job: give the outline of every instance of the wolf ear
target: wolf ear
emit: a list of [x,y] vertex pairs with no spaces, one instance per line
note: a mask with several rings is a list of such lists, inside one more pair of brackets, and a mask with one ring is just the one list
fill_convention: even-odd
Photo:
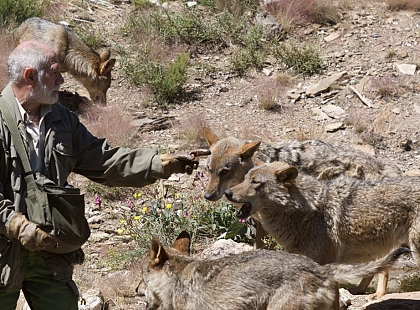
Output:
[[99,55],[101,60],[104,61],[108,60],[110,57],[111,52],[110,49],[105,49],[103,50],[99,53]]
[[258,149],[261,143],[260,141],[258,142],[252,142],[246,143],[241,146],[241,151],[240,149],[239,155],[242,159],[251,158],[255,153]]
[[288,168],[281,170],[277,170],[275,173],[278,181],[281,182],[285,183],[286,186],[288,186],[295,180],[298,175],[298,170],[294,167],[288,167]]
[[168,254],[167,254],[162,245],[158,240],[154,238],[151,243],[149,253],[150,259],[150,263],[153,267],[158,266],[162,266],[169,258]]
[[190,236],[186,231],[182,231],[178,236],[173,245],[171,246],[180,252],[182,254],[189,255],[190,253],[190,244],[191,240]]
[[205,127],[203,129],[204,136],[209,147],[210,146],[214,144],[219,141],[219,139],[209,128]]
[[105,61],[100,64],[99,73],[100,76],[102,76],[106,75],[111,72],[112,68],[114,67],[116,59],[112,58]]

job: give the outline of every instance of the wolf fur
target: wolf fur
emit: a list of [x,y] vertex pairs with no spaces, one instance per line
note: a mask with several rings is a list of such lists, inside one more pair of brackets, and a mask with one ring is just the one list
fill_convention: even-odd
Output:
[[286,310],[339,310],[337,282],[348,282],[360,277],[366,277],[388,268],[401,254],[410,252],[405,248],[399,248],[383,258],[372,262],[356,265],[330,264],[321,266],[305,256],[281,252],[265,250],[249,251],[214,259],[197,260],[189,256],[189,234],[182,232],[171,248],[164,248],[157,239],[152,240],[149,255],[143,260],[143,279],[136,291],[146,296],[148,310],[160,308],[167,310]]
[[[366,261],[381,257],[394,248],[407,243],[412,250],[415,261],[419,264],[420,238],[420,177],[403,177],[371,180],[367,181],[343,175],[327,182],[300,172],[294,167],[282,162],[273,162],[250,169],[243,182],[224,191],[229,200],[243,204],[237,215],[242,219],[256,214],[264,229],[289,252],[306,255],[321,264],[336,262],[345,263],[354,263]],[[373,297],[379,297],[385,294],[387,282],[387,271],[383,271],[384,277],[380,279],[376,293]]]
[[103,50],[100,54],[89,47],[69,28],[63,25],[59,25],[37,17],[33,17],[24,21],[15,31],[13,35],[15,46],[27,40],[35,40],[49,45],[56,51],[60,64],[60,72],[68,72],[88,90],[91,99],[96,103],[106,104],[106,94],[111,84],[111,72],[116,60],[110,57],[110,49]]
[[282,141],[272,145],[264,144],[259,141],[247,141],[231,137],[220,139],[208,128],[204,128],[204,136],[212,154],[208,157],[209,180],[205,192],[205,198],[211,201],[216,201],[224,195],[225,190],[243,181],[247,172],[257,164],[265,162],[282,161],[294,166],[301,171],[321,179],[328,180],[344,174],[363,179],[369,179],[399,176],[403,174],[400,169],[394,165],[381,162],[375,157],[361,151],[348,147],[319,140],[293,141]]

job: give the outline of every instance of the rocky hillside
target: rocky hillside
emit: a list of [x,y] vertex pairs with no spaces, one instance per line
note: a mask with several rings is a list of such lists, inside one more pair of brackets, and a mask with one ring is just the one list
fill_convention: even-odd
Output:
[[[100,108],[104,113],[99,120],[104,123],[121,120],[115,111],[124,116],[123,127],[134,133],[138,145],[175,150],[203,146],[203,139],[188,139],[188,133],[194,133],[204,124],[222,137],[228,135],[274,142],[281,139],[306,139],[317,138],[341,143],[363,150],[398,165],[406,174],[420,175],[420,132],[419,128],[420,112],[420,13],[415,11],[390,11],[384,1],[352,1],[352,6],[339,9],[340,23],[326,26],[310,23],[294,28],[283,43],[311,43],[319,48],[327,66],[322,73],[309,76],[294,74],[270,59],[266,59],[262,70],[251,70],[241,77],[228,69],[228,58],[235,46],[220,53],[192,53],[191,63],[205,63],[214,68],[211,74],[199,75],[196,70],[188,70],[188,80],[184,86],[186,93],[191,94],[183,102],[164,111],[155,107],[144,105],[145,93],[131,84],[125,76],[116,47],[129,44],[119,30],[134,8],[132,1],[119,1],[93,0],[88,2],[75,0],[66,5],[56,3],[56,9],[70,25],[87,23],[105,36],[117,61],[113,74],[112,85],[108,92],[108,105]],[[140,272],[136,264],[123,271],[111,272],[102,266],[101,261],[110,252],[128,247],[129,236],[121,236],[117,233],[119,222],[118,211],[122,209],[121,203],[111,202],[98,209],[92,199],[88,203],[93,231],[92,238],[86,246],[87,259],[84,265],[76,267],[76,275],[82,294],[93,288],[95,296],[99,290],[107,302],[108,309],[144,309],[144,300],[132,293]],[[85,90],[68,75],[63,90],[86,96]],[[191,188],[191,177],[182,177],[174,183],[182,190],[196,191],[202,198],[202,188]],[[263,102],[268,94],[277,104],[269,110],[263,108]],[[354,301],[351,309],[362,309],[366,295]],[[180,5],[182,1],[168,1],[169,13]],[[111,135],[116,127],[106,126],[109,130],[96,135]],[[75,177],[75,183],[83,186],[84,180]],[[414,306],[403,309],[419,309],[419,303],[414,302]],[[88,121],[93,119],[82,113],[81,118]],[[205,170],[205,159],[200,169]],[[408,299],[417,299],[411,294]],[[94,130],[98,127],[88,124]],[[384,305],[379,309],[388,309]]]

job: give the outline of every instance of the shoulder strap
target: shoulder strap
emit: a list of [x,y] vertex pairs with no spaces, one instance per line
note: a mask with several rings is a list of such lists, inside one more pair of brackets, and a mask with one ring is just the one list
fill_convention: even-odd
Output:
[[27,189],[31,191],[31,189],[36,191],[38,189],[35,182],[32,170],[30,164],[29,159],[27,154],[20,134],[15,120],[13,116],[10,108],[3,98],[0,95],[0,110],[3,116],[5,122],[12,136],[13,141],[18,155],[22,163],[25,173],[24,177],[27,184]]

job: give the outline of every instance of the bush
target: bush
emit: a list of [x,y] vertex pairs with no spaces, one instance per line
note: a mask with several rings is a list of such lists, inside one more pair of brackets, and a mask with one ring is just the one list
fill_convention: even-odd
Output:
[[[229,238],[238,241],[249,241],[250,231],[249,227],[244,223],[237,220],[235,208],[231,204],[224,202],[220,202],[216,207],[204,199],[190,196],[186,194],[177,193],[173,187],[165,188],[165,195],[159,189],[159,185],[152,185],[143,188],[137,192],[130,198],[125,199],[129,210],[124,214],[121,220],[121,227],[118,231],[119,234],[129,234],[137,243],[139,247],[139,251],[144,253],[149,249],[150,241],[153,237],[159,237],[163,244],[170,245],[178,234],[184,230],[189,232],[192,238],[192,244],[197,237],[220,238]],[[196,177],[197,186],[201,186],[202,180],[200,180],[205,178],[203,173]]]
[[98,32],[93,29],[88,29],[84,24],[83,26],[85,27],[77,27],[74,31],[82,40],[85,43],[91,48],[95,50],[97,50],[100,48],[107,46],[105,39],[103,37],[100,32]]
[[420,11],[420,1],[418,0],[387,0],[388,8],[391,10],[395,11],[412,9],[418,11]]
[[264,42],[263,37],[263,33],[261,27],[255,26],[250,29],[247,33],[241,36],[241,49],[232,55],[230,59],[230,67],[233,71],[238,73],[240,75],[244,74],[248,68],[255,68],[259,70],[263,68],[265,58],[268,53],[268,48]]
[[42,17],[44,14],[45,8],[49,6],[49,0],[0,0],[0,26],[13,28],[20,24],[28,18],[33,17]]
[[185,82],[187,78],[186,71],[188,67],[189,53],[181,53],[177,55],[175,60],[165,65],[153,60],[147,59],[148,52],[147,50],[140,53],[132,60],[123,55],[122,62],[126,76],[136,85],[141,87],[145,86],[149,87],[158,105],[163,107],[180,96],[182,92],[182,86]]
[[311,45],[305,45],[301,47],[296,44],[292,44],[287,45],[283,44],[277,47],[274,52],[275,57],[281,62],[289,69],[291,69],[297,73],[300,73],[306,75],[312,75],[320,72],[325,68],[325,64],[323,59],[322,59],[320,50],[316,48]]

